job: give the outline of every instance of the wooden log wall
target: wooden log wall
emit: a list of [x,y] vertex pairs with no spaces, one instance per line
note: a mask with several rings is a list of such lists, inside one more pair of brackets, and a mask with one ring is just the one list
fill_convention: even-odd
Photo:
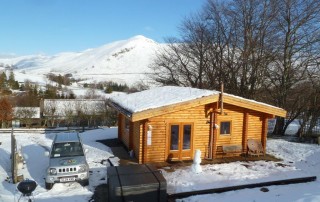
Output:
[[[147,146],[147,155],[146,162],[162,162],[167,160],[169,150],[169,124],[189,123],[193,124],[193,148],[202,150],[202,159],[205,155],[208,150],[209,138],[210,116],[207,114],[205,106],[200,106],[189,109],[159,116],[148,119],[148,124],[152,125],[152,145]],[[191,157],[192,159],[193,155],[192,153]]]

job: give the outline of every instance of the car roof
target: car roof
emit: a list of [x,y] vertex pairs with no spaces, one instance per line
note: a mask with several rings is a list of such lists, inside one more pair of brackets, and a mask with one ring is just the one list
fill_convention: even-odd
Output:
[[54,141],[55,143],[64,142],[79,142],[80,140],[78,133],[74,132],[72,133],[60,133],[56,134],[55,140]]

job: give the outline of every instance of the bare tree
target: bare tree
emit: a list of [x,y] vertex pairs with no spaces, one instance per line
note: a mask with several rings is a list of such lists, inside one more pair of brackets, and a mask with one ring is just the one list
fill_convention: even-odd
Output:
[[63,106],[64,112],[64,114],[66,122],[68,128],[70,127],[74,119],[75,115],[75,111],[74,107],[75,107],[74,105],[69,102],[71,101],[64,100]]
[[75,104],[76,116],[76,120],[79,127],[80,125],[83,129],[84,132],[84,130],[86,119],[84,110],[84,106],[82,102],[77,101]]
[[265,0],[258,1],[252,0],[240,0],[231,2],[222,10],[226,20],[227,28],[229,32],[227,43],[227,53],[224,58],[224,65],[226,68],[229,75],[225,81],[227,88],[231,93],[248,98],[256,98],[256,92],[261,86],[264,80],[267,67],[270,62],[270,50],[267,44],[268,40],[268,36],[272,31],[272,21],[275,17],[276,10],[273,1]]
[[[304,93],[298,94],[294,93],[296,88],[301,82],[305,82],[309,80],[311,74],[317,73],[319,72],[314,72],[315,66],[319,61],[320,45],[320,28],[319,24],[320,18],[320,0],[278,0],[277,3],[280,9],[274,22],[274,31],[273,33],[274,39],[271,44],[273,48],[273,62],[268,69],[268,78],[265,83],[265,88],[273,99],[275,104],[280,107],[284,108],[288,110],[289,120],[285,125],[284,119],[278,119],[276,127],[278,134],[283,134],[287,125],[301,114],[302,110],[297,110],[306,104],[298,101],[303,100],[307,101],[306,97],[312,97],[305,94],[310,91],[310,87],[303,90]],[[290,100],[296,100],[293,102]]]
[[15,113],[15,118],[19,119],[22,122],[26,124],[26,127],[30,127],[34,118],[36,117],[37,112],[36,108],[32,107],[17,107]]
[[157,58],[151,67],[155,73],[154,80],[164,85],[172,85],[187,86],[210,89],[217,89],[223,81],[225,83],[225,87],[228,92],[249,98],[253,98],[257,89],[261,87],[266,68],[270,62],[270,51],[266,43],[267,36],[271,29],[271,25],[270,21],[275,17],[275,6],[269,1],[254,1],[241,0],[237,1],[230,1],[226,4],[220,1],[209,1],[202,12],[185,19],[180,27],[181,33],[181,39],[171,38],[167,41],[168,45],[164,50],[157,55]]
[[101,98],[101,96],[97,94],[97,93],[96,89],[92,88],[91,88],[87,89],[87,90],[84,96],[85,99],[96,99]]
[[48,121],[48,124],[52,127],[54,127],[55,123],[55,121],[57,118],[57,104],[55,100],[51,99],[49,100],[45,100],[44,107],[44,115],[46,118],[45,122],[47,123]]
[[166,39],[168,46],[163,49],[157,56],[157,58],[151,66],[155,73],[154,80],[159,83],[166,85],[171,85],[188,86],[200,88],[208,88],[205,83],[204,79],[205,75],[205,69],[207,68],[210,42],[208,39],[209,34],[206,25],[202,20],[200,13],[185,20],[180,28],[180,31],[182,39],[172,38]]

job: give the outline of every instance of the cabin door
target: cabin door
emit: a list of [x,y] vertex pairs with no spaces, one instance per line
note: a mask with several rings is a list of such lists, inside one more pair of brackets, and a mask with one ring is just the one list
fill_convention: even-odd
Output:
[[184,160],[191,159],[192,157],[192,144],[193,136],[192,134],[193,128],[192,124],[188,123],[181,123],[177,124],[170,124],[169,129],[169,145],[168,160]]

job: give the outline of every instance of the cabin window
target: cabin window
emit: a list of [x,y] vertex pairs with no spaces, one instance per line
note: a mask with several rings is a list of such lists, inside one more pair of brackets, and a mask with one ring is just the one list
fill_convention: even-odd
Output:
[[220,135],[231,135],[231,121],[224,121],[220,123]]

